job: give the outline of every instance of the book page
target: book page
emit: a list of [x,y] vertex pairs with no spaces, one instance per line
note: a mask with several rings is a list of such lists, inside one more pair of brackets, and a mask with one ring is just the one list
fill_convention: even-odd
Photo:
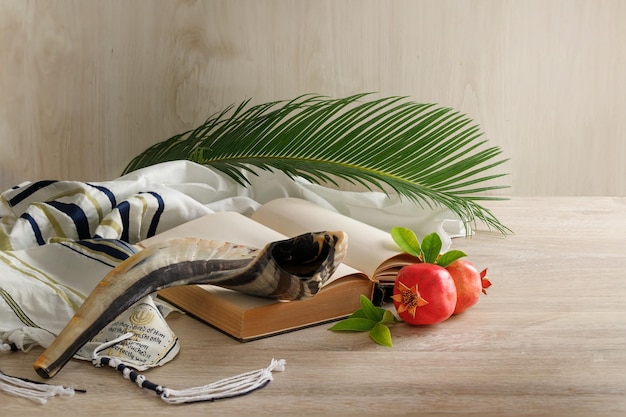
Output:
[[399,265],[416,262],[416,258],[402,253],[393,240],[389,233],[339,213],[327,209],[302,199],[292,198],[280,198],[269,202],[260,207],[251,217],[257,221],[288,236],[294,236],[306,232],[329,231],[345,231],[348,236],[348,249],[344,263],[364,272],[369,276],[378,279],[385,279],[381,266],[393,269],[390,274],[395,276]]
[[174,238],[189,237],[210,240],[216,240],[249,246],[255,248],[263,248],[266,244],[276,241],[286,239],[286,236],[243,215],[235,212],[216,212],[185,223],[140,242],[141,246],[145,247],[155,243]]
[[[176,238],[188,237],[229,242],[248,246],[259,249],[272,242],[286,239],[287,236],[241,214],[234,212],[216,212],[183,224],[140,242],[139,246],[146,247],[165,240]],[[326,283],[326,285],[339,278],[350,275],[363,275],[359,271],[342,263]]]

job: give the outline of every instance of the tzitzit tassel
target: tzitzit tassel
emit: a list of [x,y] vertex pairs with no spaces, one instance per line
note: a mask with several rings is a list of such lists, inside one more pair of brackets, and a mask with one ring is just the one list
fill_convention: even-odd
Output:
[[170,404],[179,404],[226,399],[242,396],[264,387],[273,379],[272,371],[280,372],[284,371],[286,361],[273,359],[268,367],[249,372],[232,377],[223,379],[211,384],[180,390],[171,389],[151,382],[142,375],[133,370],[116,358],[98,356],[98,352],[124,340],[132,336],[132,333],[128,333],[99,346],[94,351],[92,362],[97,367],[108,366],[121,372],[124,378],[133,382],[142,388],[154,391],[162,400]]
[[17,346],[13,343],[10,344],[5,342],[1,342],[3,343],[0,343],[0,352],[11,352],[16,351],[18,350]]
[[43,404],[47,403],[48,398],[56,396],[72,396],[77,392],[85,392],[84,390],[80,390],[57,385],[52,385],[27,379],[10,376],[0,370],[0,390],[14,396],[25,398],[38,403]]
[[232,377],[223,379],[214,383],[203,386],[180,390],[175,390],[164,388],[161,397],[166,403],[175,404],[189,403],[203,401],[212,401],[222,399],[232,398],[248,394],[267,385],[273,379],[272,372],[275,371],[280,372],[284,371],[286,361],[282,359],[280,360],[273,359],[268,367],[260,369]]

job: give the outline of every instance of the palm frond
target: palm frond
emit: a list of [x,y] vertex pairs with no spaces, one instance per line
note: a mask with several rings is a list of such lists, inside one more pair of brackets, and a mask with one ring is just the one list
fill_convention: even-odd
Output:
[[254,168],[283,171],[292,178],[299,176],[319,184],[337,184],[337,178],[372,189],[392,190],[422,206],[445,206],[471,224],[479,220],[503,233],[509,231],[490,211],[480,205],[479,201],[502,199],[484,193],[506,187],[488,183],[506,174],[487,173],[507,160],[498,158],[502,151],[497,147],[488,147],[479,129],[470,118],[452,109],[410,101],[402,97],[392,97],[363,101],[366,93],[335,99],[314,95],[304,95],[289,101],[278,101],[250,106],[249,100],[209,117],[202,125],[152,146],[133,159],[125,169],[124,173],[165,161],[185,159],[208,165],[225,173],[244,186],[247,181],[242,172],[254,172]]

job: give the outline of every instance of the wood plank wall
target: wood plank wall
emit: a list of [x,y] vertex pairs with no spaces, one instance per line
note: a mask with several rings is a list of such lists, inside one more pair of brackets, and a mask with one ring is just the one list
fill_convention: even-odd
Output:
[[492,144],[501,146],[510,160],[501,170],[508,173],[509,195],[626,195],[626,2],[622,0],[106,0],[0,0],[0,190],[26,180],[47,179],[105,180],[117,177],[132,157],[152,144],[200,124],[208,115],[250,97],[255,102],[285,99],[312,92],[338,97],[372,90],[382,95],[407,95],[414,100],[451,106],[474,117]]

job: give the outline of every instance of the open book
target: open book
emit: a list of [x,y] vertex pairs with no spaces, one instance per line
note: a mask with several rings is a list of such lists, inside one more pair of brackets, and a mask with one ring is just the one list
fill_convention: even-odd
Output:
[[225,241],[260,248],[271,242],[309,232],[341,230],[348,234],[348,248],[344,261],[320,291],[310,299],[285,302],[247,295],[210,285],[194,285],[169,288],[158,292],[160,297],[201,320],[241,341],[247,341],[300,328],[324,323],[345,317],[359,308],[359,299],[361,294],[372,297],[376,282],[392,282],[401,266],[416,262],[416,258],[401,252],[387,232],[301,199],[291,198],[280,198],[264,204],[250,218],[234,212],[219,212],[194,220],[145,240],[140,245],[146,247],[158,242],[173,238],[190,237]]

